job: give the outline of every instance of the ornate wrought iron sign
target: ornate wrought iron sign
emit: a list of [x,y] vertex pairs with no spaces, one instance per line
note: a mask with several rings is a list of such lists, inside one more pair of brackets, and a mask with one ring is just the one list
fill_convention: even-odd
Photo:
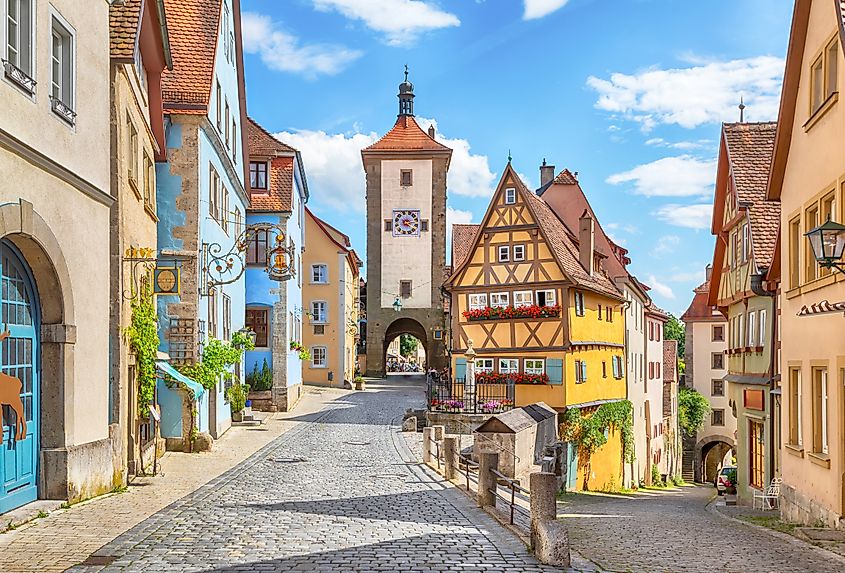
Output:
[[294,276],[292,262],[295,255],[291,246],[286,246],[286,234],[280,226],[272,223],[258,223],[249,226],[235,241],[231,248],[227,251],[218,243],[204,245],[203,262],[204,295],[211,293],[215,287],[236,282],[244,274],[247,264],[245,256],[252,248],[256,258],[263,254],[264,258],[264,267],[270,278],[277,281],[286,281]]

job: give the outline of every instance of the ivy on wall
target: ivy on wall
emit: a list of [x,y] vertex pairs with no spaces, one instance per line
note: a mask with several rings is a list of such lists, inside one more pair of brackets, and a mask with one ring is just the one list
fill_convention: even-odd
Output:
[[699,429],[703,426],[704,419],[710,408],[708,400],[696,390],[684,387],[680,387],[678,393],[678,422],[685,435],[690,436],[694,436]]
[[228,380],[233,377],[233,373],[228,370],[235,364],[241,361],[244,352],[254,350],[254,344],[249,336],[241,332],[234,332],[231,341],[224,341],[211,337],[209,341],[205,346],[201,360],[193,364],[180,365],[180,372],[191,378],[208,390],[215,388],[221,377]]
[[[579,462],[589,468],[592,454],[608,442],[607,431],[616,430],[620,432],[622,447],[622,463],[630,463],[634,462],[633,408],[632,404],[628,399],[615,402],[603,404],[593,412],[585,414],[578,407],[566,409],[561,429],[561,436],[563,440],[572,443],[579,451]],[[587,484],[590,471],[586,471],[585,476],[584,490],[588,489]]]
[[157,316],[151,288],[147,285],[143,285],[137,297],[132,301],[132,312],[130,325],[126,329],[131,352],[135,355],[136,366],[139,384],[138,389],[139,414],[143,418],[149,417],[149,407],[154,397],[156,380],[156,366],[155,362],[160,341],[157,330]]

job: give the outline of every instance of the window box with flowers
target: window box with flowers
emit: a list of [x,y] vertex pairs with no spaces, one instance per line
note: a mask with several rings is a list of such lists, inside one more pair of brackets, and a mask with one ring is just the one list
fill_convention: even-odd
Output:
[[301,361],[306,361],[311,359],[311,354],[300,342],[296,341],[290,341],[290,350],[298,352],[298,355]]
[[469,321],[498,320],[524,318],[531,318],[538,319],[559,317],[561,313],[561,305],[547,306],[532,305],[528,306],[488,307],[465,311],[461,314]]
[[457,399],[438,400],[434,399],[430,403],[430,409],[432,410],[444,412],[459,412],[463,410],[464,406],[464,402]]
[[491,373],[480,373],[476,375],[476,383],[481,384],[486,384],[507,383],[512,380],[515,384],[538,385],[544,385],[549,383],[549,378],[547,374],[505,373],[489,372]]

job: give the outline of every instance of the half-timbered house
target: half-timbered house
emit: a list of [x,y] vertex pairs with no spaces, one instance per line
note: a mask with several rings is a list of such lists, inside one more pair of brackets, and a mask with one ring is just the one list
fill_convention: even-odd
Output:
[[[520,406],[542,401],[560,411],[576,407],[587,413],[603,404],[626,399],[624,296],[601,269],[603,256],[595,250],[595,220],[585,211],[577,233],[565,225],[541,198],[526,188],[509,163],[480,225],[455,225],[453,233],[453,272],[445,285],[451,294],[451,324],[452,372],[459,383],[467,376],[467,349],[474,349],[474,379],[480,389],[486,382],[514,380],[514,404]],[[578,488],[586,482],[591,489],[620,483],[622,471],[620,432],[610,431],[608,443],[591,456],[589,480],[584,478],[585,463],[579,466]]]

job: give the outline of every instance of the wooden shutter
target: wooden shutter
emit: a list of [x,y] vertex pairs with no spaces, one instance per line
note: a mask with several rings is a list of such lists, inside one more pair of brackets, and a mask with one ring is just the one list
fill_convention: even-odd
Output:
[[549,385],[559,385],[563,384],[563,362],[561,359],[549,358],[546,361],[546,373],[549,379]]
[[456,358],[455,369],[455,379],[465,379],[466,375],[466,358]]

